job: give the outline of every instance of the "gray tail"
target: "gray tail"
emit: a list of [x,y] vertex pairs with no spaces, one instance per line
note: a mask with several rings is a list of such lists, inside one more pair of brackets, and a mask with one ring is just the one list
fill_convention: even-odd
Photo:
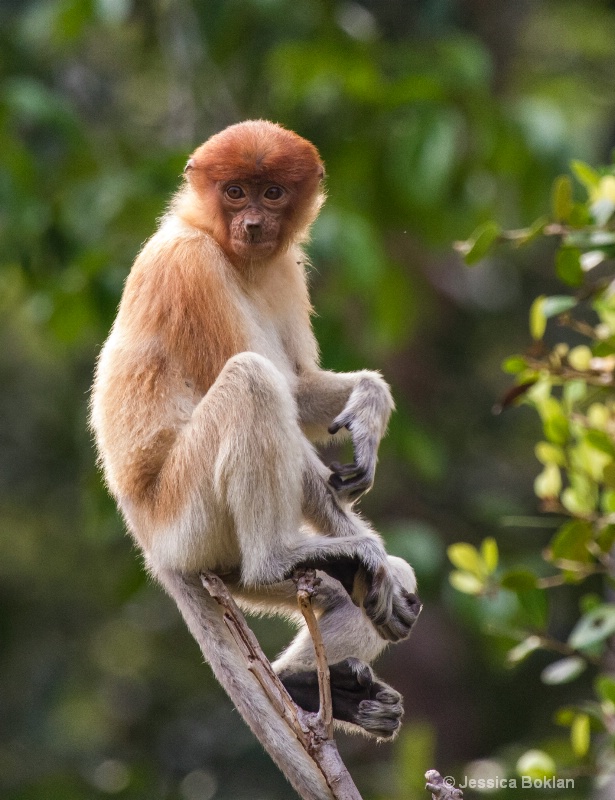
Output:
[[198,575],[186,575],[171,571],[157,572],[157,577],[177,605],[189,629],[218,680],[249,727],[270,756],[304,800],[333,800],[333,796],[318,766],[306,752],[288,723],[277,714],[261,685],[247,667],[246,661],[226,625],[221,607],[202,585]]

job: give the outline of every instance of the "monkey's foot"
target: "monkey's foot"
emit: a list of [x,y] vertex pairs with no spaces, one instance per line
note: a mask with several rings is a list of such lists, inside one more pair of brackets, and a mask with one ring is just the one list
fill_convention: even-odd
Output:
[[422,609],[422,603],[417,595],[398,587],[393,594],[391,602],[391,614],[384,623],[373,618],[373,610],[378,605],[377,586],[374,586],[364,601],[364,606],[366,613],[371,620],[378,633],[382,638],[392,642],[397,642],[408,637]]
[[[402,698],[399,693],[386,684],[378,680],[370,666],[354,658],[349,658],[330,667],[333,716],[343,729],[349,732],[359,732],[381,739],[392,739],[400,728],[403,711]],[[319,707],[318,683],[316,671],[294,672],[286,671],[279,675],[282,682],[295,702],[306,711],[316,712]]]

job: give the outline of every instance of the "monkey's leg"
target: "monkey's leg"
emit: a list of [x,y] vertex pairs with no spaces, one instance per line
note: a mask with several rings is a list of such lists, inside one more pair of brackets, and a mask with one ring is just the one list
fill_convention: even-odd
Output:
[[[238,551],[242,581],[248,586],[278,582],[291,575],[297,565],[306,564],[337,575],[341,566],[349,577],[345,585],[364,606],[365,612],[379,628],[383,636],[399,639],[407,634],[409,620],[406,600],[396,596],[396,584],[389,570],[385,550],[380,538],[356,517],[346,514],[339,505],[332,527],[337,535],[314,534],[303,528],[304,474],[312,468],[310,459],[311,447],[300,430],[296,403],[286,379],[268,359],[254,353],[243,353],[231,358],[210,392],[208,412],[224,403],[217,433],[217,452],[213,472],[213,483],[217,506],[226,517]],[[216,570],[219,565],[211,563],[201,565]],[[196,440],[198,429],[189,435]]]
[[[163,568],[189,572],[205,568],[220,572],[239,569],[243,583],[250,587],[282,581],[301,563],[337,574],[341,570],[348,579],[344,583],[383,637],[395,640],[406,637],[414,618],[411,604],[392,574],[381,540],[367,525],[335,503],[336,514],[329,527],[330,536],[310,532],[303,527],[306,485],[305,474],[313,470],[313,452],[300,429],[296,404],[287,380],[269,360],[250,351],[231,357],[211,388],[194,410],[188,424],[181,430],[161,471],[157,485],[156,509],[174,509],[171,517],[157,522],[145,554],[154,571]],[[317,476],[319,485],[327,487],[322,476]]]
[[194,573],[204,568],[220,572],[240,570],[244,581],[251,583],[265,583],[282,579],[286,565],[284,558],[301,525],[302,475],[305,445],[298,425],[296,404],[284,377],[269,360],[255,353],[245,352],[230,358],[212,386],[193,410],[188,421],[178,433],[156,481],[154,502],[144,507],[124,509],[134,529],[140,532],[148,560],[154,569],[160,567]]
[[[322,582],[313,601],[317,614],[330,669],[334,720],[344,729],[382,738],[393,737],[399,728],[403,712],[402,699],[399,693],[377,678],[369,665],[383,650],[387,644],[359,608],[353,604],[348,595],[331,576],[321,574]],[[297,636],[275,663],[274,667],[296,703],[310,712],[317,710],[319,703],[318,686],[313,645],[307,628],[303,625]],[[250,611],[297,614],[296,588],[291,580],[281,584],[255,589],[239,588],[233,591],[240,605]],[[408,594],[413,594],[416,584],[412,569],[400,559],[389,556],[389,565]],[[421,609],[418,599],[413,609],[415,619]]]
[[[335,724],[350,733],[360,733],[382,739],[391,738],[398,732],[403,714],[402,697],[398,692],[377,678],[368,663],[388,645],[376,632],[365,616],[350,600],[348,595],[336,581],[321,572],[322,580],[318,593],[312,601],[317,613],[330,667],[332,705]],[[295,639],[273,665],[294,701],[305,710],[314,712],[318,710],[320,701],[313,645],[307,629],[304,624]],[[233,593],[241,606],[249,611],[297,614],[296,588],[291,580],[284,583],[250,592],[244,589]]]

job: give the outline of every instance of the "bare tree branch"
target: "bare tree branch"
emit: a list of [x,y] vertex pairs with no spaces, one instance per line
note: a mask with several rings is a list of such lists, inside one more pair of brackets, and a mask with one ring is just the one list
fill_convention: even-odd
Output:
[[425,788],[432,793],[432,800],[463,800],[463,794],[461,790],[455,787],[453,783],[447,778],[442,778],[438,771],[434,770],[430,770],[425,773],[427,783]]
[[323,641],[311,602],[312,597],[317,593],[321,579],[316,576],[316,571],[312,569],[306,570],[297,570],[294,577],[297,587],[297,597],[299,606],[305,620],[313,642],[315,652],[320,701],[318,721],[322,724],[326,739],[333,739],[333,718],[329,668]]
[[332,709],[328,667],[324,648],[310,599],[316,594],[318,581],[313,570],[298,570],[294,578],[298,588],[298,601],[315,644],[320,696],[320,711],[316,714],[304,711],[295,704],[273,669],[223,581],[211,571],[204,571],[199,575],[203,586],[222,608],[224,621],[244,658],[248,668],[262,688],[275,711],[293,730],[306,753],[315,763],[322,774],[331,792],[332,800],[361,800],[361,796],[342,760],[332,737]]

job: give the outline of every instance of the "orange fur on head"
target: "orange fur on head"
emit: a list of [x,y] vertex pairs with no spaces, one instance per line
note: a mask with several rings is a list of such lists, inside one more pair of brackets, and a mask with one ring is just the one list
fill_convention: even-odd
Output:
[[324,200],[321,184],[324,174],[324,167],[317,150],[309,141],[275,123],[259,120],[237,123],[213,136],[193,152],[186,167],[186,176],[190,197],[180,195],[177,211],[187,223],[211,233],[233,261],[228,222],[220,203],[221,187],[235,181],[261,185],[277,184],[283,187],[289,195],[289,202],[283,219],[277,251],[285,250],[291,243],[303,241]]

